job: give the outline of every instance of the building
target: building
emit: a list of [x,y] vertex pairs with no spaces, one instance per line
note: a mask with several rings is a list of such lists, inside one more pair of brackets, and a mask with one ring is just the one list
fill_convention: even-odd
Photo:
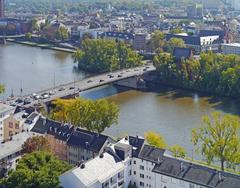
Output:
[[74,129],[75,128],[66,124],[62,124],[58,122],[51,120],[47,119],[46,121],[46,125],[48,128],[46,137],[49,143],[51,152],[61,160],[67,161],[67,142],[70,137],[70,136]]
[[134,35],[132,33],[120,32],[114,32],[108,31],[110,32],[105,32],[104,34],[104,38],[114,40],[118,39],[117,40],[123,41],[127,43],[132,43],[134,38]]
[[[22,146],[27,139],[35,135],[35,133],[29,132],[22,132],[18,134],[13,136],[12,136],[11,140],[3,143],[0,143],[0,173],[2,176],[6,175],[9,170],[11,169],[15,169],[16,165],[16,161],[21,157],[22,153]],[[4,173],[1,173],[2,172]]]
[[73,169],[60,176],[61,186],[71,188],[81,187],[82,188],[88,187],[89,188],[113,188],[122,187],[122,186],[124,182],[124,173],[125,165],[120,161],[116,160],[116,158],[112,155],[107,152],[93,159],[86,164],[81,164]]
[[147,35],[148,34],[142,33],[137,33],[134,35],[133,44],[133,48],[136,50],[144,50],[146,49]]
[[182,159],[172,157],[166,150],[143,144],[144,140],[143,138],[135,137],[125,137],[116,144],[112,144],[105,148],[105,151],[97,157],[86,162],[82,162],[76,167],[60,176],[60,180],[62,188],[73,188],[77,187],[86,188],[103,188],[107,187],[112,188],[127,188],[130,184],[134,187],[157,188],[239,188],[240,180],[240,176],[210,168],[206,166],[204,166]]
[[219,35],[215,35],[203,36],[197,35],[191,36],[187,35],[171,34],[166,34],[166,40],[170,40],[172,38],[178,38],[182,39],[185,43],[187,48],[188,48],[192,49],[195,53],[199,54],[200,52],[209,51],[219,52],[221,45],[221,40],[219,39]]
[[15,114],[10,114],[9,117],[6,118],[3,122],[3,140],[6,141],[10,139],[11,139],[12,136],[20,133],[21,131],[22,133],[23,127],[24,119],[23,119],[21,114],[13,115]]
[[3,123],[4,119],[8,118],[10,114],[14,112],[14,107],[9,106],[2,103],[0,103],[0,143],[3,142],[4,138],[3,137],[4,132],[3,127]]
[[4,18],[5,12],[5,0],[0,0],[0,18]]
[[71,164],[76,164],[80,161],[85,161],[93,158],[99,154],[104,150],[105,146],[111,142],[110,138],[107,136],[100,134],[77,128],[77,130],[72,133],[67,142],[67,161]]
[[191,19],[196,18],[202,18],[203,16],[203,5],[199,3],[195,3],[197,4],[189,5],[187,8],[187,17]]
[[231,54],[240,55],[240,43],[231,43],[229,44],[222,44],[222,50],[223,54]]

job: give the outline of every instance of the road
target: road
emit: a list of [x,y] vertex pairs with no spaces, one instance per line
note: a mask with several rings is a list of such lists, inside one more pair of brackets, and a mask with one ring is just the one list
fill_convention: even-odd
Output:
[[16,105],[22,105],[27,107],[36,105],[40,103],[46,103],[50,101],[54,100],[57,98],[63,98],[69,96],[78,95],[80,91],[85,91],[90,89],[115,82],[121,80],[136,76],[141,75],[144,73],[150,72],[155,70],[155,67],[151,64],[149,64],[142,67],[127,69],[117,71],[103,74],[84,79],[85,80],[77,81],[61,85],[58,86],[54,88],[50,88],[37,92],[33,94],[29,94],[22,97],[22,99],[27,99],[28,103],[29,104],[24,104],[20,100],[17,104],[16,99],[21,97],[10,98],[9,100],[3,102],[9,105],[15,106]]

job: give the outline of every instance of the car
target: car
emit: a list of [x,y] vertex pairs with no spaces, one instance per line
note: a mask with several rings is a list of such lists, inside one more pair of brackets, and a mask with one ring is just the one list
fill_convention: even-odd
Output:
[[68,88],[70,89],[68,90],[72,90],[76,88],[72,86]]
[[146,67],[145,69],[144,67],[143,71],[147,71]]
[[102,79],[98,81],[100,82],[98,83],[104,82],[104,80]]
[[124,72],[119,73],[122,74],[124,74]]
[[114,78],[114,76],[112,75],[110,75],[109,78]]
[[53,91],[49,91],[49,95],[55,95],[55,92]]
[[94,82],[92,80],[88,80],[87,83],[89,83]]
[[15,103],[19,104],[25,102],[20,98],[19,98],[15,100]]
[[120,73],[118,76],[119,78],[123,76],[121,75]]
[[38,95],[37,95],[33,98],[36,100],[40,99],[41,97]]
[[64,91],[65,89],[66,88],[62,87],[57,91]]
[[34,98],[37,94],[36,93],[32,93],[32,97]]
[[24,105],[31,104],[31,100],[27,98],[25,98],[23,103]]
[[138,69],[134,69],[134,71],[138,71]]
[[41,96],[43,97],[41,98],[46,99],[50,97],[48,94],[45,94]]

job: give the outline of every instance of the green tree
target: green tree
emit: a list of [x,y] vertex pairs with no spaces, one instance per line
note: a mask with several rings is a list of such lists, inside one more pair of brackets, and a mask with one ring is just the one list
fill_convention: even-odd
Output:
[[50,149],[49,143],[48,142],[46,138],[42,136],[33,136],[35,137],[31,137],[27,139],[24,143],[22,147],[24,153],[31,153],[35,151],[49,151]]
[[186,47],[184,40],[180,38],[171,38],[168,42],[167,40],[166,48],[167,46],[167,51],[170,53],[172,53],[175,47],[182,47],[182,48]]
[[2,86],[0,83],[0,94],[5,92],[5,88],[3,84]]
[[183,33],[183,30],[180,28],[174,28],[176,29],[172,29],[171,28],[170,33],[175,34]]
[[176,144],[176,145],[173,146],[168,149],[173,153],[174,158],[175,157],[177,157],[184,158],[186,156],[186,152],[185,148],[182,147]]
[[78,51],[73,55],[75,62],[78,62],[79,67],[84,70],[86,70],[92,72],[100,73],[112,71],[123,68],[128,68],[135,67],[141,65],[142,65],[141,57],[134,51],[128,46],[124,43],[120,41],[108,40],[99,39],[93,40],[87,39],[82,42],[82,54]]
[[205,156],[208,163],[210,163],[217,159],[219,160],[221,165],[221,169],[224,170],[226,162],[238,164],[240,163],[239,157],[240,155],[240,121],[239,117],[232,115],[223,115],[217,112],[213,112],[211,116],[204,116],[202,122],[202,127],[192,130],[192,140],[195,146],[196,146],[196,150],[201,152],[203,156]]
[[37,19],[35,18],[34,17],[31,21],[31,31],[39,31],[40,28],[37,22]]
[[29,32],[25,34],[25,38],[28,40],[30,40],[32,38],[32,34]]
[[152,50],[153,51],[162,51],[165,44],[165,39],[164,41],[165,36],[164,33],[158,30],[156,30],[151,36],[151,38],[149,42],[150,47]]
[[1,181],[0,183],[0,187],[9,188],[56,188],[60,187],[59,176],[60,175],[71,168],[70,167],[66,162],[61,161],[57,159],[51,154],[44,152],[35,152],[33,153],[24,155],[19,161],[18,163],[15,171],[10,172],[9,176]]
[[164,139],[161,135],[156,133],[152,131],[148,131],[150,132],[146,132],[144,135],[146,140],[149,144],[158,148],[164,149],[168,146],[167,145]]
[[69,38],[69,34],[68,29],[62,26],[61,25],[56,33],[56,38],[63,41],[68,39]]
[[105,129],[118,122],[119,109],[118,106],[113,103],[111,103],[104,99],[96,100],[94,100],[96,101],[79,98],[77,99],[73,99],[69,100],[59,99],[55,101],[54,102],[55,107],[51,113],[50,117],[58,121],[67,122],[71,123],[72,124],[77,127],[80,127],[85,128],[90,131],[94,131],[100,133],[104,131]]

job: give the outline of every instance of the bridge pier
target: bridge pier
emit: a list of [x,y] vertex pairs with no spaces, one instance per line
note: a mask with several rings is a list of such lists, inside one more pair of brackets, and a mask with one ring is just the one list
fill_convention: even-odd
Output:
[[123,80],[118,81],[114,83],[115,85],[120,86],[126,87],[134,89],[138,89],[143,90],[147,88],[146,86],[146,82],[139,76],[135,76],[135,77],[128,78]]
[[6,39],[4,38],[0,38],[0,44],[4,44],[2,45],[6,44]]

